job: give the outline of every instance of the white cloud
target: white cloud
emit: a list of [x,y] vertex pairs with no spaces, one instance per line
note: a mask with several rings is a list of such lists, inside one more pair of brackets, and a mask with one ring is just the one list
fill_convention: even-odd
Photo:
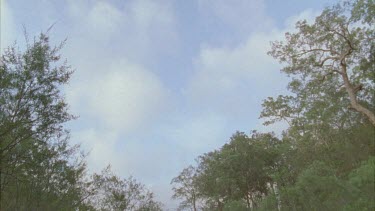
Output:
[[196,115],[191,114],[187,116],[181,118],[180,122],[168,125],[164,129],[163,133],[168,134],[168,138],[173,140],[181,149],[183,149],[189,153],[193,153],[197,155],[208,151],[216,148],[220,146],[226,138],[225,129],[227,123],[225,119],[221,116],[217,114],[213,113],[204,113],[206,114]]
[[168,92],[153,69],[147,69],[143,64],[147,62],[149,52],[161,52],[165,50],[156,47],[160,44],[150,43],[152,37],[162,37],[168,33],[173,34],[173,14],[169,4],[159,4],[154,1],[144,0],[140,1],[130,1],[115,5],[108,1],[98,1],[92,2],[68,1],[68,9],[73,28],[65,51],[71,64],[77,69],[68,90],[68,99],[75,113],[80,114],[80,119],[84,121],[95,120],[95,125],[113,129],[118,132],[125,133],[135,132],[139,128],[151,123],[164,108]]
[[158,23],[156,24],[167,26],[175,24],[173,12],[171,6],[168,2],[164,1],[159,2],[148,0],[140,0],[136,1],[132,1],[128,11],[130,16],[134,21],[137,27],[143,30],[147,30],[151,29],[153,24]]
[[94,73],[88,80],[80,81],[71,87],[68,91],[68,101],[75,112],[97,120],[99,125],[124,133],[133,132],[140,127],[143,127],[157,117],[162,110],[167,99],[167,91],[156,75],[149,71],[137,65],[122,60],[121,62],[114,61],[114,64],[109,65],[104,72]]
[[135,56],[141,58],[143,62],[149,61],[153,61],[161,56],[166,55],[174,54],[180,50],[176,22],[176,18],[171,1],[162,0],[158,1],[152,0],[133,0],[126,5],[124,10],[131,24],[125,26],[123,37],[129,41],[126,47],[129,48],[129,57],[136,59]]
[[285,88],[285,77],[279,73],[280,66],[274,59],[267,55],[270,45],[270,40],[280,39],[282,33],[275,31],[271,34],[257,33],[252,34],[245,42],[238,46],[233,48],[223,48],[203,47],[195,63],[195,72],[189,83],[187,94],[193,104],[197,106],[203,107],[225,113],[228,116],[242,115],[248,113],[251,108],[261,103],[261,100],[273,92],[278,92]]
[[272,24],[272,19],[267,16],[265,12],[265,2],[262,0],[234,0],[230,1],[224,0],[198,0],[198,6],[202,14],[206,15],[209,21],[223,23],[225,24],[233,30],[234,28],[239,33],[247,35],[250,31],[269,28]]
[[105,167],[114,161],[118,159],[113,152],[116,148],[115,146],[118,136],[116,132],[110,131],[98,130],[93,128],[90,128],[79,131],[74,132],[73,142],[74,141],[81,144],[89,153],[87,161],[89,165],[89,170],[92,172],[99,172]]
[[91,9],[89,12],[87,17],[89,26],[95,33],[95,36],[98,36],[98,34],[104,34],[101,36],[108,36],[114,33],[119,27],[121,23],[124,19],[125,18],[121,12],[116,8],[110,4],[104,1],[98,1]]
[[[61,22],[64,31],[60,31],[63,37],[70,36],[64,53],[76,71],[66,92],[68,104],[72,107],[73,113],[81,116],[72,130],[72,139],[81,143],[91,153],[88,158],[90,170],[98,171],[109,163],[113,165],[114,171],[124,177],[132,174],[142,182],[157,188],[157,194],[162,193],[163,200],[168,204],[170,189],[168,183],[172,174],[180,170],[198,154],[215,149],[228,139],[233,128],[251,126],[252,119],[246,119],[250,115],[257,114],[262,99],[274,93],[280,94],[285,87],[285,79],[279,73],[280,66],[270,57],[266,55],[271,40],[280,40],[283,36],[283,32],[290,29],[293,21],[302,17],[312,17],[314,12],[306,12],[289,20],[283,30],[272,28],[272,22],[265,12],[263,0],[250,1],[244,0],[229,1],[221,0],[199,0],[199,9],[209,20],[198,20],[207,23],[208,30],[214,29],[210,24],[224,24],[228,33],[241,34],[241,40],[233,47],[228,47],[203,45],[194,62],[194,73],[188,80],[185,96],[177,99],[182,101],[167,118],[176,118],[175,122],[164,124],[159,115],[166,115],[166,109],[170,103],[170,95],[161,80],[175,80],[174,75],[160,76],[154,68],[150,68],[153,60],[158,61],[161,57],[178,51],[180,46],[176,27],[178,23],[172,1],[157,0],[103,1],[84,1],[68,0],[67,10],[59,10],[63,18]],[[13,26],[11,11],[5,6],[2,11],[2,30],[12,43],[15,33],[8,26]],[[182,43],[188,46],[195,43]],[[34,2],[41,7],[42,3]],[[56,30],[60,27],[58,22]],[[68,15],[62,13],[68,11]]]
[[1,51],[14,43],[14,42],[17,38],[17,34],[15,31],[15,25],[12,11],[9,6],[6,0],[0,0],[0,16],[1,14],[0,21],[1,19],[0,28],[0,47],[1,47],[0,51]]
[[285,24],[285,26],[289,32],[294,31],[295,31],[295,23],[298,21],[306,20],[309,24],[313,23],[316,17],[321,14],[321,11],[316,11],[309,9],[307,9],[298,14],[290,17],[286,19]]
[[[125,60],[104,62],[104,64],[99,64],[97,68],[106,67],[104,70],[89,72],[82,72],[79,76],[80,80],[76,79],[66,90],[67,100],[72,109],[73,113],[81,115],[79,119],[75,121],[80,126],[72,130],[72,138],[75,143],[81,143],[85,150],[89,151],[88,162],[90,169],[95,172],[99,172],[104,167],[110,163],[113,167],[113,171],[123,177],[127,177],[133,175],[143,183],[148,179],[155,177],[154,172],[160,174],[160,170],[164,164],[168,161],[167,157],[169,153],[165,153],[162,148],[149,148],[150,144],[154,141],[153,138],[148,138],[146,142],[142,141],[142,137],[149,132],[168,107],[168,91],[161,82],[158,77],[149,70]],[[169,148],[165,145],[165,149]]]
[[[294,25],[297,20],[305,19],[312,22],[318,13],[311,10],[307,10],[286,20],[284,29],[271,28],[266,32],[256,31],[250,34],[246,40],[234,47],[219,47],[203,46],[198,56],[195,60],[194,74],[189,81],[186,93],[192,104],[198,107],[222,113],[228,117],[239,116],[250,113],[251,108],[253,114],[261,112],[259,111],[262,100],[269,96],[281,94],[286,92],[285,88],[288,80],[285,74],[280,74],[281,65],[273,58],[266,53],[271,49],[270,42],[276,40],[283,40],[285,32],[290,31],[294,31]],[[207,4],[208,0],[201,0]],[[224,2],[218,1],[217,4],[221,4]]]
[[83,46],[85,50],[88,46],[99,49],[96,51],[90,51],[86,53],[94,52],[97,54],[102,50],[109,50],[110,47],[113,53],[119,53],[129,59],[138,63],[146,63],[155,60],[161,56],[178,51],[179,43],[175,20],[175,16],[172,5],[170,1],[133,0],[129,1],[122,1],[115,5],[109,1],[96,1],[92,2],[72,1],[68,1],[69,15],[71,19],[73,29],[71,35],[77,42],[76,46]]
[[[70,18],[73,27],[66,51],[69,61],[76,69],[71,82],[66,91],[67,99],[73,113],[81,117],[75,121],[80,126],[73,129],[72,135],[75,142],[83,142],[84,149],[91,150],[88,158],[90,168],[98,170],[111,163],[115,172],[124,177],[132,175],[141,180],[153,176],[151,172],[156,172],[166,160],[162,149],[148,149],[140,137],[154,125],[167,109],[169,100],[169,93],[154,68],[146,68],[150,52],[162,54],[167,48],[173,48],[174,25],[173,14],[169,4],[159,4],[154,1],[132,1],[122,2],[116,6],[108,1],[96,1],[92,3],[77,1],[69,1]],[[159,47],[161,41],[170,39],[171,44],[164,49]],[[150,138],[147,143],[154,141]],[[162,159],[159,162],[155,157]]]
[[[71,31],[69,35],[74,37],[75,39],[80,38],[85,41],[91,42],[91,45],[102,43],[103,44],[107,44],[110,40],[115,35],[121,31],[121,26],[122,22],[127,21],[124,13],[113,5],[108,1],[94,1],[93,3],[81,1],[77,1],[69,0],[67,4],[69,21],[71,21]],[[82,39],[84,37],[87,39]],[[81,45],[84,43],[80,43]]]

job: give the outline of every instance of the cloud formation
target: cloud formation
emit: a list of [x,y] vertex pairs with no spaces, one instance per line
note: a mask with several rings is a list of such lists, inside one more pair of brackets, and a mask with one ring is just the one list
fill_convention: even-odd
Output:
[[[2,0],[2,45],[9,45],[18,34],[14,29],[14,24],[31,23],[33,29],[45,29],[57,21],[52,37],[58,35],[56,40],[68,36],[68,42],[62,53],[76,70],[70,83],[64,90],[73,114],[81,117],[69,125],[72,130],[72,141],[82,143],[83,148],[91,152],[88,158],[89,168],[93,171],[98,171],[111,162],[114,171],[124,177],[132,175],[153,189],[161,200],[168,205],[172,205],[169,181],[186,166],[193,163],[196,156],[219,147],[226,142],[235,130],[248,131],[253,129],[281,131],[284,125],[264,128],[258,118],[262,100],[269,96],[285,93],[286,77],[279,73],[280,65],[266,53],[270,47],[270,41],[283,39],[284,32],[293,30],[294,22],[302,18],[312,20],[317,13],[309,9],[288,19],[282,28],[274,26],[274,21],[267,13],[265,1],[259,0],[237,0],[233,1],[217,0],[197,0],[192,3],[194,12],[176,10],[178,1],[170,0],[90,1],[67,0],[65,5],[56,0],[47,4],[50,12],[46,14],[41,12],[44,4],[40,2],[26,2],[18,1],[19,6],[38,8],[32,13],[25,10],[17,10],[17,0],[7,3]],[[185,15],[184,20],[193,17],[198,19],[193,25],[181,26],[180,18]],[[181,27],[192,31],[182,35]],[[207,29],[207,33],[200,28],[202,23]],[[188,36],[193,38],[184,40]]]
[[254,30],[255,27],[258,31],[260,28],[269,27],[272,21],[266,13],[265,7],[266,7],[264,0],[235,0],[231,1],[221,0],[198,0],[198,7],[201,13],[206,14],[211,20],[209,21],[217,21],[227,25],[243,32],[255,31]]
[[132,132],[144,126],[152,119],[158,116],[158,113],[163,109],[164,104],[167,100],[166,95],[166,90],[156,75],[149,71],[139,66],[123,60],[119,62],[115,61],[107,67],[104,74],[98,74],[90,77],[90,80],[82,81],[72,86],[68,93],[68,99],[74,111],[81,112],[98,121],[100,126],[107,128],[123,133]]
[[14,19],[13,16],[12,11],[9,7],[8,3],[4,0],[0,0],[0,13],[1,17],[0,18],[1,21],[0,26],[1,24],[0,31],[0,51],[13,44],[15,40],[14,41],[15,37],[14,36],[16,35],[14,27],[15,27]]
[[229,48],[225,47],[203,47],[200,52],[198,57],[195,61],[195,70],[194,74],[190,80],[187,93],[193,104],[210,109],[216,110],[228,116],[236,116],[241,115],[249,110],[249,106],[255,103],[259,103],[259,100],[272,93],[285,87],[285,77],[278,72],[279,66],[276,61],[267,55],[270,40],[274,40],[280,37],[280,32],[276,30],[273,34],[255,33],[250,35],[247,40],[237,46]]

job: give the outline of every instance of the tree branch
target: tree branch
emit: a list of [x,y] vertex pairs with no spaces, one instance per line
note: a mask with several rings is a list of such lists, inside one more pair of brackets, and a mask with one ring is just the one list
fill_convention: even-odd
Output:
[[360,89],[361,88],[353,87],[353,85],[351,83],[347,74],[347,68],[345,64],[343,64],[341,65],[342,71],[342,76],[346,90],[349,95],[349,97],[351,105],[352,108],[366,116],[375,127],[375,114],[371,111],[363,106],[358,102],[356,94]]

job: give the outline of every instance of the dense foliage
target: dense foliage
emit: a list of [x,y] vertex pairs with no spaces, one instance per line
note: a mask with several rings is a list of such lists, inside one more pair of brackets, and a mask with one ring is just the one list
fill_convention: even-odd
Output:
[[51,47],[47,34],[42,34],[31,43],[28,43],[24,52],[20,52],[16,45],[9,47],[1,57],[0,76],[0,206],[0,210],[161,210],[161,204],[155,201],[152,193],[134,179],[120,179],[107,169],[100,174],[89,175],[86,170],[85,157],[78,146],[70,146],[69,141],[69,133],[62,125],[75,117],[68,113],[68,107],[60,91],[62,85],[67,83],[72,73],[71,69],[65,61],[61,62],[59,52],[64,43],[56,47]]
[[[203,210],[375,210],[375,188],[374,184],[375,172],[375,58],[375,4],[368,0],[358,0],[354,2],[345,2],[326,9],[311,24],[304,20],[296,23],[296,33],[286,33],[286,40],[273,42],[271,51],[268,53],[286,66],[281,70],[292,78],[288,88],[292,95],[286,96],[270,97],[264,101],[261,115],[267,126],[281,120],[290,126],[278,138],[272,133],[259,133],[254,131],[249,135],[237,131],[225,145],[218,149],[200,156],[197,160],[197,166],[187,168],[194,172],[188,174],[186,169],[173,180],[175,195],[184,200],[184,207]],[[193,201],[190,194],[182,194],[178,191],[183,187],[187,190],[194,190],[195,197]]]

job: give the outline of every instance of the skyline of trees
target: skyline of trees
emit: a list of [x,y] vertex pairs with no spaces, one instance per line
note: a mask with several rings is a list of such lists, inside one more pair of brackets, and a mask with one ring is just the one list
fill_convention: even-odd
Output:
[[[198,204],[193,203],[189,194],[181,194],[178,188],[173,189],[178,197],[185,199],[180,210],[190,204],[191,210],[212,210],[244,211],[252,210],[375,210],[374,198],[375,194],[375,165],[374,161],[375,149],[375,66],[375,5],[372,1],[358,0],[353,2],[346,1],[327,8],[310,24],[303,20],[296,22],[296,33],[285,33],[286,41],[273,41],[269,54],[285,65],[281,71],[291,78],[288,88],[290,95],[280,95],[275,98],[269,97],[262,103],[263,109],[260,115],[266,126],[279,121],[285,121],[289,126],[279,138],[272,133],[261,133],[254,131],[248,135],[242,132],[235,132],[230,140],[220,148],[198,157],[196,164],[185,169],[171,182],[176,186],[189,190],[194,190]],[[195,171],[186,175],[187,169]]]
[[[311,24],[303,20],[296,22],[296,33],[285,33],[285,41],[273,41],[269,54],[286,66],[281,71],[292,78],[287,87],[291,94],[265,98],[260,118],[264,118],[264,126],[280,121],[286,121],[289,126],[280,136],[270,133],[236,131],[223,146],[197,157],[196,163],[185,168],[171,180],[172,198],[180,200],[179,210],[207,210],[232,211],[261,210],[371,210],[375,209],[375,65],[375,4],[370,0],[344,1],[327,8]],[[66,123],[77,118],[68,112],[68,107],[60,88],[67,85],[74,70],[61,57],[60,53],[65,41],[56,46],[51,45],[47,31],[34,38],[31,42],[27,37],[26,49],[21,51],[16,44],[9,46],[1,57],[0,76],[0,210],[117,210],[152,211],[164,210],[163,204],[157,201],[153,192],[133,177],[121,178],[111,171],[110,164],[99,173],[90,173],[86,163],[86,155],[79,145],[71,145],[69,132],[65,127]]]

